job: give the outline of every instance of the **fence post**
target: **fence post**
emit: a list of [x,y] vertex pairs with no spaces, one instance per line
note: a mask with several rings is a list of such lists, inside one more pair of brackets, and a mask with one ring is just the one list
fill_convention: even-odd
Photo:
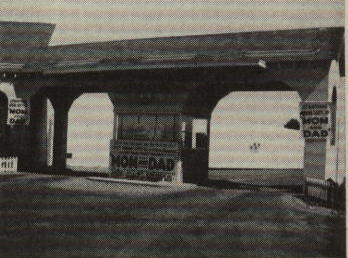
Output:
[[304,189],[305,196],[307,199],[308,195],[308,186],[307,182],[305,182]]
[[334,190],[333,188],[334,193],[333,198],[333,208],[337,210],[339,209],[339,200],[340,202],[339,198],[340,200],[339,195],[339,187],[338,183],[335,183],[334,186]]
[[331,202],[332,196],[332,187],[330,183],[328,182],[327,181],[326,187],[325,187],[327,192],[326,199],[326,203],[327,207],[332,208],[332,200]]
[[14,172],[17,172],[18,166],[18,157],[15,157],[14,162]]
[[0,157],[0,172],[4,172],[3,165],[3,158]]
[[308,201],[308,187],[307,180],[305,177],[304,188],[304,196],[307,203]]

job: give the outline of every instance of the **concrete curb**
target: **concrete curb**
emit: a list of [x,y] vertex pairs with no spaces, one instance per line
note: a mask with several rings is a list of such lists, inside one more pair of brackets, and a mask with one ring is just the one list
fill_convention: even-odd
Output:
[[137,185],[145,186],[160,187],[164,187],[183,188],[181,187],[190,188],[194,188],[198,186],[194,184],[184,183],[179,183],[159,182],[155,182],[145,181],[135,180],[121,179],[113,178],[93,177],[86,177],[86,179],[94,181],[98,181],[114,183],[130,184]]

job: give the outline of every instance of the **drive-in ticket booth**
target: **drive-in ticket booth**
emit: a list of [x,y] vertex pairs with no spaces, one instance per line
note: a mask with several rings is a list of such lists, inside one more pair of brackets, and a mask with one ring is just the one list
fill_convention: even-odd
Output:
[[[122,99],[118,94],[111,98],[115,104],[114,117],[114,131],[113,138],[110,143],[110,173],[111,177],[117,177],[142,180],[155,181],[182,182],[189,182],[200,181],[207,177],[208,163],[208,158],[207,121],[205,121],[203,128],[195,128],[195,118],[174,111],[175,105],[166,104],[161,103],[161,108],[158,108],[158,102],[155,95],[151,102],[141,102],[133,106],[122,105]],[[165,101],[165,97],[162,93],[160,101]],[[139,95],[133,96],[134,99],[139,98]]]
[[179,172],[178,164],[180,152],[177,131],[179,116],[174,114],[145,114],[129,113],[127,114],[117,114],[117,119],[118,125],[116,137],[111,142],[111,161],[112,175],[117,176],[153,180],[159,180],[174,181]]

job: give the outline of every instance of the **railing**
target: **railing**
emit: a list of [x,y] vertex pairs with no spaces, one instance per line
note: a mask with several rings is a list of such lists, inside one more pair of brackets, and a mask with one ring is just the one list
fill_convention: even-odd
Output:
[[0,157],[0,173],[3,172],[17,172],[18,157]]
[[316,179],[310,178],[306,178],[304,186],[304,193],[305,197],[308,202],[313,202],[317,204],[336,209],[340,209],[344,208],[345,200],[344,201],[345,183],[340,186],[331,179],[325,180]]

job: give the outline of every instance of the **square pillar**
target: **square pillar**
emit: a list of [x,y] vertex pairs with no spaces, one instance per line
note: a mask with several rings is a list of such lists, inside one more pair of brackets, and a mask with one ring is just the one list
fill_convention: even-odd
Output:
[[28,165],[30,170],[37,171],[47,166],[47,131],[46,133],[47,125],[47,100],[45,96],[40,94],[32,96],[31,101],[30,113],[29,135],[28,135],[31,148],[27,148],[30,153],[28,153],[29,160],[28,161]]
[[183,138],[182,149],[182,153],[181,157],[183,166],[183,182],[199,183],[203,182],[208,179],[208,175],[209,163],[208,161],[209,157],[209,119],[203,118],[197,118],[193,116],[186,116],[182,116],[181,123],[187,125],[182,132],[185,136]]
[[69,110],[73,102],[80,94],[78,93],[71,93],[67,92],[64,94],[62,89],[58,92],[51,92],[48,96],[51,102],[54,109],[54,125],[53,148],[53,160],[52,165],[54,170],[58,171],[62,171],[66,169],[67,140],[68,120],[68,116]]
[[324,77],[309,94],[306,90],[301,91],[301,88],[298,92],[302,99],[303,103],[313,104],[326,103],[329,105],[329,115],[330,119],[328,127],[330,128],[329,135],[326,137],[322,137],[307,139],[305,137],[304,158],[304,177],[326,180],[330,178],[338,183],[343,180],[345,172],[345,158],[343,154],[344,150],[345,140],[344,123],[345,125],[344,108],[344,84],[339,75],[339,69],[337,61],[332,61],[327,76]]

